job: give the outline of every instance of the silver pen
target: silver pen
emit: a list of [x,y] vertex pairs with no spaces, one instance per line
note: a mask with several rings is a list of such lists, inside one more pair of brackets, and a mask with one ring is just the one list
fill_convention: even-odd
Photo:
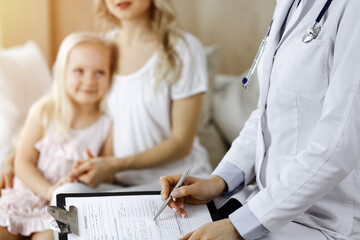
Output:
[[[190,164],[189,168],[184,172],[176,185],[173,190],[174,190],[180,187],[186,179],[190,174],[191,168],[192,170],[192,165]],[[153,221],[160,215],[167,205],[171,199],[171,193],[165,201],[164,201],[155,215],[153,219]]]

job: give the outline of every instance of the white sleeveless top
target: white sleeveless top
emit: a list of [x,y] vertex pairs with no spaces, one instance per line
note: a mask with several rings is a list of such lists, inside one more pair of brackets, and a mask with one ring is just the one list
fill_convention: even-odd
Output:
[[[116,75],[108,99],[108,110],[114,122],[113,130],[114,142],[114,154],[118,157],[123,157],[144,151],[151,148],[169,138],[171,134],[171,127],[170,118],[171,112],[170,107],[172,101],[189,97],[196,94],[205,92],[207,89],[207,74],[205,53],[201,44],[195,37],[187,33],[181,32],[187,44],[180,40],[176,47],[183,64],[180,79],[173,85],[166,83],[162,83],[155,93],[154,86],[156,80],[154,73],[158,59],[158,55],[156,52],[141,69],[134,73],[129,75]],[[148,184],[153,182],[158,185],[159,179],[161,175],[176,174],[183,172],[188,166],[187,161],[191,161],[193,165],[193,169],[191,174],[200,177],[205,177],[209,176],[211,169],[206,150],[201,146],[197,136],[194,141],[191,153],[185,158],[175,162],[159,167],[149,169],[121,172],[116,175],[116,180],[121,183],[127,185]]]

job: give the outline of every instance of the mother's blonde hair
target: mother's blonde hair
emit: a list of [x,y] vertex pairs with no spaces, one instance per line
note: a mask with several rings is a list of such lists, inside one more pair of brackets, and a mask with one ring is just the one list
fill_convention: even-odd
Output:
[[[179,40],[184,40],[182,36],[177,29],[176,17],[174,9],[169,0],[152,0],[151,13],[151,27],[156,34],[159,45],[159,60],[157,64],[156,75],[157,82],[156,87],[163,81],[167,81],[172,84],[176,82],[179,78],[181,73],[182,65],[183,64],[176,49],[176,45]],[[97,21],[103,33],[105,33],[111,29],[121,26],[121,22],[109,12],[103,0],[95,0],[95,13]]]
[[[101,44],[109,51],[110,61],[110,81],[111,81],[113,72],[115,71],[117,56],[117,50],[115,44],[106,40],[98,34],[90,32],[77,32],[69,35],[64,39],[59,49],[53,69],[53,83],[51,92],[37,102],[34,106],[35,109],[39,109],[39,113],[40,121],[45,131],[51,126],[55,127],[59,141],[63,141],[69,138],[71,124],[73,119],[74,113],[73,105],[66,91],[66,71],[69,55],[73,48],[82,43],[88,43]],[[99,109],[102,110],[105,106],[105,96],[98,105]]]

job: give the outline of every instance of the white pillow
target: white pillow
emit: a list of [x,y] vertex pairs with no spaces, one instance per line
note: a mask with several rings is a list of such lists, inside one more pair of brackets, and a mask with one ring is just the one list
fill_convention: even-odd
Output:
[[238,135],[253,110],[256,109],[259,93],[257,75],[255,70],[250,86],[245,90],[242,85],[242,79],[246,73],[239,75],[241,76],[229,75],[217,75],[215,79],[213,92],[214,96],[214,102],[213,117],[215,126],[226,141],[229,146]]
[[12,139],[17,133],[19,131],[25,120],[27,112],[31,104],[50,89],[51,79],[49,68],[43,57],[41,52],[35,42],[31,41],[24,44],[6,49],[0,49],[0,163],[8,157],[10,152]]

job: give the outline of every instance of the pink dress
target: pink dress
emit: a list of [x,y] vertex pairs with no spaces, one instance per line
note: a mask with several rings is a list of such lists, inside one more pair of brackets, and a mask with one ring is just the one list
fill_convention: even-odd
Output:
[[[93,124],[87,128],[76,130],[71,130],[71,140],[61,143],[57,143],[54,137],[54,131],[49,130],[41,140],[35,144],[35,148],[40,152],[37,166],[47,180],[54,184],[64,177],[68,176],[77,161],[83,159],[87,159],[86,148],[89,148],[93,155],[97,156],[108,134],[111,123],[110,117],[104,114]],[[49,224],[52,220],[51,216],[46,212],[46,208],[48,201],[39,196],[26,187],[16,176],[14,179],[14,188],[10,189],[3,189],[0,199],[0,226],[7,227],[9,232],[13,234],[19,234],[24,236],[28,236],[35,232],[39,232],[49,230]]]

